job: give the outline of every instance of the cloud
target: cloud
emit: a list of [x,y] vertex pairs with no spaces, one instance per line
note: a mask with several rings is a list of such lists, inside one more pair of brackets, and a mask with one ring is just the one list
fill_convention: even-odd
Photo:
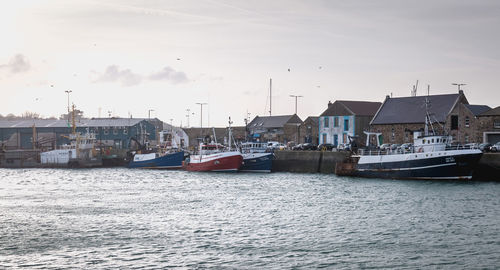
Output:
[[111,65],[106,68],[105,73],[97,73],[97,78],[93,80],[94,83],[109,82],[119,82],[123,86],[131,86],[136,85],[148,80],[151,81],[167,81],[174,84],[184,83],[189,82],[189,80],[184,72],[177,71],[172,68],[167,66],[160,71],[152,74],[148,76],[146,76],[132,72],[130,69],[120,69],[120,67],[116,65]]
[[0,69],[5,69],[14,74],[16,73],[20,73],[29,71],[31,69],[31,65],[30,64],[25,57],[21,54],[17,54],[10,60],[8,64],[0,65]]
[[95,83],[104,82],[119,82],[123,86],[131,86],[136,85],[142,82],[143,78],[141,75],[134,73],[129,69],[125,69],[121,70],[117,65],[109,65],[103,74],[100,74],[96,80],[94,80]]
[[189,80],[184,72],[176,71],[172,68],[167,66],[168,67],[163,68],[160,72],[154,73],[153,74],[149,76],[149,80],[155,81],[160,80],[165,80],[175,84],[188,82]]

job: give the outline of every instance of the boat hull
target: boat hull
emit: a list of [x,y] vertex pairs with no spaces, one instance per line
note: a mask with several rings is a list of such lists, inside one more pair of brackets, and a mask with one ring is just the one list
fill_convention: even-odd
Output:
[[133,161],[129,162],[128,167],[131,168],[157,169],[177,169],[182,168],[182,163],[184,159],[184,152],[183,151],[179,152],[176,152],[152,159],[137,161]]
[[190,161],[186,164],[185,169],[188,171],[203,172],[207,171],[220,172],[236,172],[241,167],[243,160],[242,155],[238,152],[224,152],[215,154],[207,155],[200,156],[196,155],[190,157]]
[[[354,176],[376,178],[403,179],[471,179],[473,171],[483,153],[478,150],[474,151],[472,150],[467,152],[459,151],[445,151],[428,153],[389,155],[374,157],[360,158],[354,172]],[[377,157],[380,160],[376,161]]]
[[271,153],[252,153],[248,154],[243,154],[243,163],[240,169],[240,171],[247,172],[271,172],[272,166],[273,154]]

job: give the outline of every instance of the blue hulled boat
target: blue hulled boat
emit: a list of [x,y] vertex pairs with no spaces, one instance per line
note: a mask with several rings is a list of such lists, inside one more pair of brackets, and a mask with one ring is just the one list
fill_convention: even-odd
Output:
[[241,150],[243,158],[243,165],[241,166],[240,171],[247,172],[271,172],[272,168],[273,153],[267,152],[267,143],[246,142],[241,144]]
[[141,154],[135,154],[133,158],[128,165],[129,168],[137,168],[160,169],[178,169],[182,168],[182,163],[184,159],[184,150],[179,152],[168,153],[161,155],[157,153]]

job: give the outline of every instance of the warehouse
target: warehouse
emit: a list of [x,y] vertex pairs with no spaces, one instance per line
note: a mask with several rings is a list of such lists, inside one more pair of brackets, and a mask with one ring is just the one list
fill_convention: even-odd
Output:
[[[0,120],[0,145],[2,150],[28,149],[32,149],[36,148],[45,151],[55,149],[65,144],[69,143],[68,136],[71,131],[71,124],[66,120],[34,119],[27,119],[23,120]],[[128,149],[133,141],[143,144],[152,143],[156,140],[158,127],[153,123],[162,121],[155,119],[148,120],[141,118],[93,118],[91,119],[82,119],[75,123],[77,132],[83,133],[88,132],[96,134],[96,138],[99,144],[120,149]]]

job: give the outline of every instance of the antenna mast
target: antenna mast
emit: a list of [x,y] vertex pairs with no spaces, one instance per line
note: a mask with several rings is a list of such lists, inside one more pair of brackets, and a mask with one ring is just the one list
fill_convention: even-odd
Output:
[[272,112],[272,78],[270,78],[270,84],[269,93],[270,103],[269,116],[271,116]]
[[419,81],[417,80],[415,85],[413,85],[413,89],[411,93],[411,96],[414,96],[412,97],[416,96],[417,92],[418,84]]

